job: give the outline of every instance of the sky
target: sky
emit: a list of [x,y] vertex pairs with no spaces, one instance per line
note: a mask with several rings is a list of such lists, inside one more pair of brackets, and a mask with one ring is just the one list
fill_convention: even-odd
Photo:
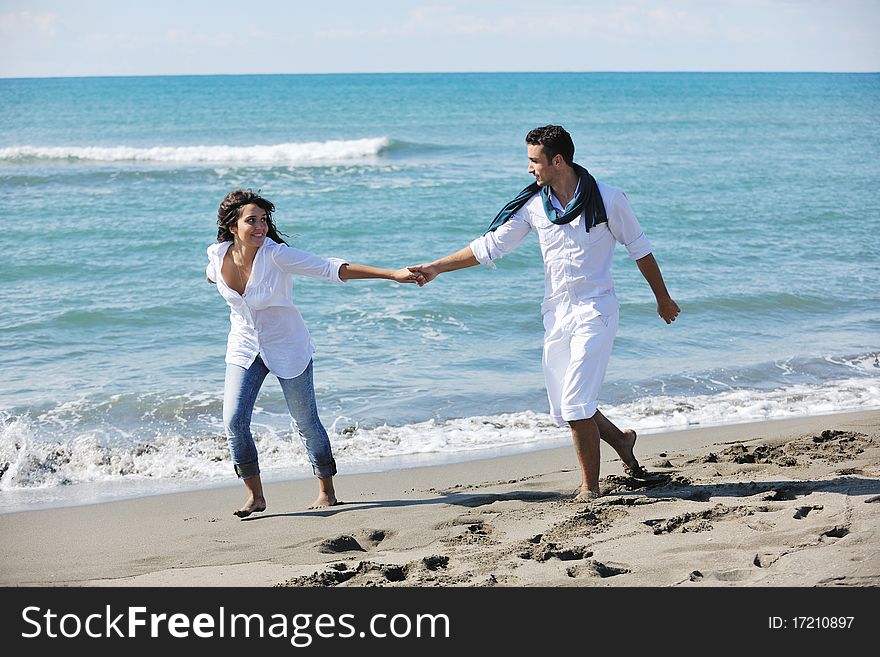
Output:
[[880,71],[880,0],[471,0],[462,2],[382,0],[248,0],[0,0],[0,77],[27,77],[220,74],[504,71]]

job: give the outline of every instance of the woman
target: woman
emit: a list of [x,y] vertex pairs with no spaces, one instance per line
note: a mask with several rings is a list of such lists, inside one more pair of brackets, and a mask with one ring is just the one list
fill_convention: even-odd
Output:
[[236,474],[243,480],[248,492],[247,502],[233,514],[242,518],[266,509],[256,448],[250,428],[252,414],[258,392],[267,374],[272,372],[279,380],[291,415],[295,420],[319,484],[319,495],[310,508],[337,505],[333,483],[336,467],[327,433],[317,414],[312,375],[312,354],[315,348],[302,318],[292,301],[292,274],[298,274],[337,282],[365,278],[382,278],[404,283],[424,284],[424,275],[404,269],[394,271],[347,263],[337,258],[325,258],[289,247],[279,234],[272,220],[273,204],[253,191],[239,189],[228,194],[218,208],[218,241],[207,249],[209,261],[206,272],[209,282],[214,283],[230,307],[231,328],[227,343],[223,417]]

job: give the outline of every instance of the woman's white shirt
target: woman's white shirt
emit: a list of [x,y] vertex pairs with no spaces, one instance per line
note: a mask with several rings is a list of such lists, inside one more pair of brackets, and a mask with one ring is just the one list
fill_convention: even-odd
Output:
[[316,348],[300,313],[293,303],[293,273],[338,283],[345,283],[339,276],[340,267],[347,261],[336,258],[326,258],[275,242],[267,237],[258,251],[243,296],[229,287],[221,275],[223,259],[232,242],[216,243],[207,248],[208,260],[206,275],[209,280],[216,283],[218,291],[229,305],[231,328],[228,336],[225,362],[248,369],[258,354],[272,373],[281,378],[293,378],[305,371]]

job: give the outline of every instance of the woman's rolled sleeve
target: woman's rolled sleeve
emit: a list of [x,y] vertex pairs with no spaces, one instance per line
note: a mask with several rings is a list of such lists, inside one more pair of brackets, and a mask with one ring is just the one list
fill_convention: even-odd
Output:
[[278,245],[272,252],[275,263],[283,272],[302,275],[338,283],[345,283],[339,276],[339,271],[342,265],[348,262],[338,258],[327,258],[285,245]]

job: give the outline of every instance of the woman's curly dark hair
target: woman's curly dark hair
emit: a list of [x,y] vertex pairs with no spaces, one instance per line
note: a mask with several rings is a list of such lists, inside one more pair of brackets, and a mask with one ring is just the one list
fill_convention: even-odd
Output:
[[259,191],[255,192],[250,189],[237,189],[227,194],[219,206],[217,217],[218,232],[217,237],[218,242],[234,241],[234,236],[230,229],[237,224],[241,208],[250,204],[255,204],[266,212],[267,218],[267,236],[277,243],[288,244],[277,229],[272,218],[272,214],[275,210],[274,203],[260,196]]

